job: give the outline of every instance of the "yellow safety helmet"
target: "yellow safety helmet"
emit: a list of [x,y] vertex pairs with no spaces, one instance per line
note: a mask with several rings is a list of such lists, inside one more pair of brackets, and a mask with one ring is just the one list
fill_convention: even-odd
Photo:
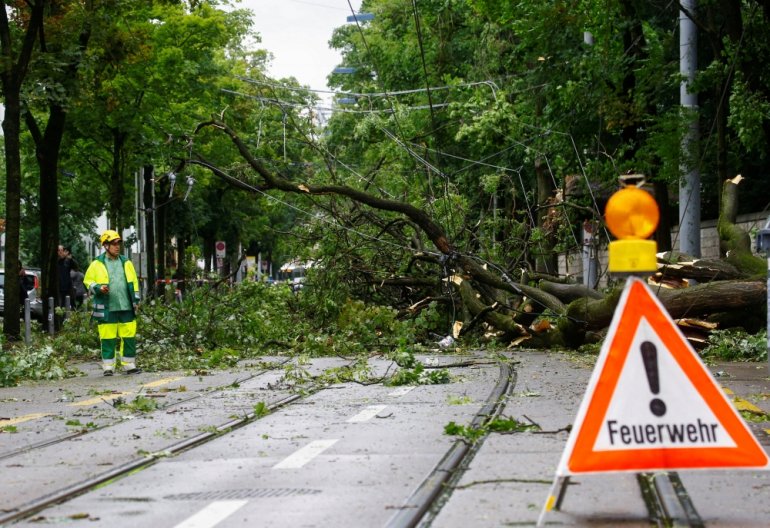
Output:
[[101,234],[100,241],[102,245],[117,240],[121,240],[119,233],[113,230],[106,230]]

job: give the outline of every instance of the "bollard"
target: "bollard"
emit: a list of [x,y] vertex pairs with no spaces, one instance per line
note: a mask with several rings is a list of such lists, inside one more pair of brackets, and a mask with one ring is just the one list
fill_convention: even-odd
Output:
[[70,296],[65,296],[65,311],[64,318],[65,320],[70,317],[71,309],[71,301]]
[[49,333],[52,337],[54,334],[54,325],[55,307],[54,298],[49,296],[48,300],[48,304],[49,308],[48,313],[48,321]]
[[31,315],[30,300],[25,298],[24,303],[24,312],[25,334],[25,344],[29,345],[31,342]]

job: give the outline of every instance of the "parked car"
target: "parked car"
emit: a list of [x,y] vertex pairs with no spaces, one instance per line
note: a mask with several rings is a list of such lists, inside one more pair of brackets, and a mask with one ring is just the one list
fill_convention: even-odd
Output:
[[[40,285],[40,271],[36,270],[26,269],[23,281],[25,289],[27,290],[27,297],[30,301],[30,306],[31,316],[36,319],[42,320],[43,316],[43,304],[39,297]],[[0,314],[4,314],[4,297],[5,271],[0,268]]]

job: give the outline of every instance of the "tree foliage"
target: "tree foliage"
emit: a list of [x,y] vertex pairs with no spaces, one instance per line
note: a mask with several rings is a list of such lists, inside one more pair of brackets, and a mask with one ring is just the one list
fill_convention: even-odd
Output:
[[[428,307],[443,314],[434,321],[443,334],[456,319],[480,329],[479,319],[511,339],[526,337],[543,345],[580,343],[610,314],[614,295],[601,299],[583,289],[577,302],[556,287],[556,253],[580,249],[582,225],[600,223],[604,201],[617,185],[617,175],[630,171],[646,173],[663,213],[658,239],[662,250],[676,246],[667,234],[676,214],[676,190],[682,163],[696,164],[704,175],[703,215],[714,218],[723,209],[722,185],[739,172],[747,181],[728,202],[738,212],[765,208],[770,127],[767,43],[762,30],[770,20],[766,3],[749,0],[703,2],[692,16],[700,32],[699,110],[685,114],[679,107],[678,5],[654,0],[499,2],[488,0],[363,1],[362,9],[375,17],[338,28],[330,39],[354,74],[330,73],[330,84],[339,90],[329,122],[320,126],[316,96],[293,79],[273,80],[264,75],[267,54],[246,44],[260,26],[242,11],[221,9],[219,2],[128,2],[84,3],[95,10],[77,11],[78,2],[57,2],[72,17],[46,17],[51,49],[88,21],[91,35],[78,67],[76,88],[62,76],[75,44],[45,55],[42,43],[35,44],[34,78],[25,85],[24,99],[34,117],[41,117],[54,103],[67,111],[67,127],[60,147],[61,187],[57,192],[68,228],[87,223],[98,210],[107,210],[113,228],[133,224],[138,205],[131,199],[139,167],[154,168],[155,212],[162,225],[158,266],[167,276],[165,243],[175,237],[183,271],[200,255],[211,268],[214,240],[226,240],[234,263],[239,248],[268,255],[276,263],[298,257],[317,262],[313,280],[327,289],[315,299],[319,321],[335,320],[347,297],[394,307],[400,315],[416,318]],[[692,160],[681,155],[680,143],[693,117],[705,133]],[[41,196],[28,188],[39,175],[28,169],[20,193],[28,210],[45,209]],[[19,7],[9,31],[20,38],[29,19]],[[751,276],[756,260],[749,254],[734,276]],[[9,195],[14,192],[14,159],[7,156]],[[545,320],[554,331],[540,336],[531,326]]]

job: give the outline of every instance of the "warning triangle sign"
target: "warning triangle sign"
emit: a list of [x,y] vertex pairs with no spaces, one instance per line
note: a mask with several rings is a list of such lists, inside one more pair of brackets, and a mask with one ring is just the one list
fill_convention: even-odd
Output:
[[640,279],[630,278],[624,289],[557,471],[557,476],[599,472],[672,470],[714,468],[769,468],[770,460],[745,423],[660,302]]

